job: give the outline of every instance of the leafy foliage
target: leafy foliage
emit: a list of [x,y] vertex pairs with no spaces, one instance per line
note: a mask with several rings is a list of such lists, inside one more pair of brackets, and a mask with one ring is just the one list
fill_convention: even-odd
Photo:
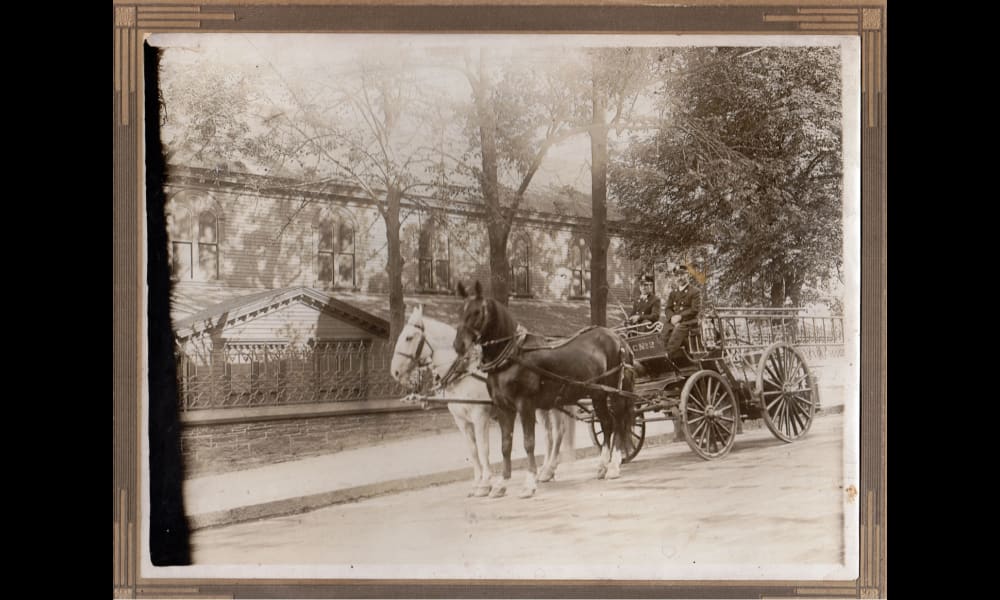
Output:
[[838,274],[842,259],[842,181],[840,61],[836,48],[688,48],[664,51],[658,62],[660,127],[655,133],[634,135],[624,155],[612,166],[612,192],[631,219],[657,233],[640,239],[632,247],[633,254],[695,258],[710,269],[718,301],[779,305],[787,298],[800,305],[803,292]]

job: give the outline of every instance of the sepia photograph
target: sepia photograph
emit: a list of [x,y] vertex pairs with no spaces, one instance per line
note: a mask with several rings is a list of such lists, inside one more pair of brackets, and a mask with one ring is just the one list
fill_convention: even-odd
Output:
[[[150,322],[149,379],[141,415],[141,574],[147,578],[246,578],[440,580],[853,580],[859,577],[861,250],[861,44],[857,35],[292,34],[163,32],[145,37],[147,261],[163,266],[163,286],[150,284],[148,303],[164,306],[164,318]],[[184,552],[158,553],[156,546],[184,532]],[[164,469],[164,447],[177,461]]]

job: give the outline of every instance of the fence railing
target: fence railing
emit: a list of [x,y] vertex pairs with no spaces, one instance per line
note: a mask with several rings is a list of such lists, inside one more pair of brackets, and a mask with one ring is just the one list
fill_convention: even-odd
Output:
[[329,402],[341,402],[402,397],[406,391],[388,375],[392,352],[383,341],[375,340],[339,340],[305,345],[291,345],[283,342],[227,343],[220,349],[190,355],[183,352],[178,353],[178,380],[180,408],[184,411],[216,408],[270,406]]
[[800,309],[740,308],[725,307],[708,310],[701,321],[702,329],[702,338],[707,346],[723,346],[732,357],[740,357],[749,355],[779,341],[783,341],[793,344],[808,358],[821,358],[843,356],[844,348],[844,330],[843,317],[838,315],[803,315]]

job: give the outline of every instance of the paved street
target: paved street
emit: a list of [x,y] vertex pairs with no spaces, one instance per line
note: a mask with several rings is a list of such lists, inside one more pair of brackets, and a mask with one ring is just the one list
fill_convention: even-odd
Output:
[[[644,448],[635,461],[623,467],[623,478],[615,481],[595,481],[596,458],[582,459],[560,468],[556,482],[541,485],[537,496],[526,501],[516,497],[516,487],[502,499],[468,498],[466,482],[388,495],[291,516],[198,531],[192,537],[196,564],[344,564],[360,575],[372,565],[451,565],[471,574],[491,574],[499,564],[510,572],[548,578],[563,572],[560,567],[595,565],[593,573],[607,573],[597,563],[625,566],[622,576],[648,576],[657,569],[720,564],[754,567],[789,564],[818,566],[841,563],[845,550],[844,535],[843,414],[817,417],[807,437],[792,444],[780,443],[764,428],[741,433],[729,457],[708,463],[696,457],[685,444],[669,444]],[[523,473],[515,472],[513,481],[519,485]]]

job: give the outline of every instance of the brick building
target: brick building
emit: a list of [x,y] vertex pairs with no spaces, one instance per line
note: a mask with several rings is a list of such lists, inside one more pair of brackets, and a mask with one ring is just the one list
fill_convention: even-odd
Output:
[[[376,205],[350,186],[321,184],[191,168],[172,168],[165,186],[167,227],[173,276],[172,309],[177,348],[183,430],[182,447],[190,474],[241,468],[452,427],[447,411],[416,412],[397,401],[403,393],[388,376],[388,311],[385,228]],[[511,310],[529,330],[552,336],[566,335],[589,324],[589,197],[574,190],[547,190],[526,197],[510,235]],[[436,202],[430,198],[407,198],[403,204],[401,235],[405,302],[421,302],[430,316],[454,324],[460,304],[454,293],[457,281],[489,283],[489,252],[482,205],[471,201]],[[639,268],[624,253],[623,232],[614,225],[616,213],[609,209],[608,321],[616,321],[616,302],[630,305]]]

